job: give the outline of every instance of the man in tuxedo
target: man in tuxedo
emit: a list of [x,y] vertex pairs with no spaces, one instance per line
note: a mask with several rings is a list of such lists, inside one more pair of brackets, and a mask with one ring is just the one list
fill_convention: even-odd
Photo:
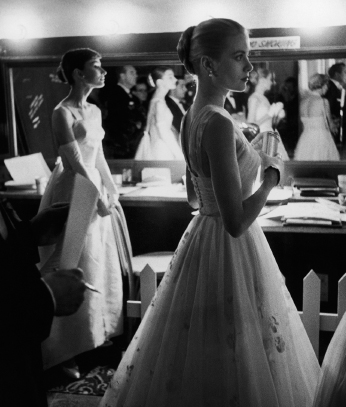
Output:
[[166,102],[173,115],[173,128],[174,128],[178,143],[180,144],[180,130],[181,122],[183,117],[186,112],[185,97],[187,90],[184,78],[178,77],[177,80],[176,88],[170,91],[166,97]]
[[129,64],[119,68],[117,73],[118,81],[115,87],[105,89],[107,95],[105,95],[108,113],[103,123],[106,133],[104,141],[104,147],[106,158],[133,158],[140,138],[142,136],[145,124],[142,119],[142,115],[137,111],[131,89],[136,85],[137,77],[136,69]]
[[136,85],[132,88],[131,92],[134,98],[135,107],[137,111],[141,113],[145,121],[146,121],[147,116],[148,112],[148,88],[147,79],[145,78],[139,78],[137,81]]
[[241,121],[245,121],[245,107],[247,102],[244,97],[243,92],[234,92],[230,91],[226,96],[224,107],[235,119]]
[[24,406],[47,407],[47,400],[43,377],[41,346],[41,342],[49,336],[52,322],[54,315],[58,316],[69,315],[77,311],[84,298],[85,285],[82,278],[84,273],[79,269],[54,271],[47,273],[43,279],[35,265],[39,261],[37,245],[53,244],[62,231],[68,212],[68,206],[57,206],[44,210],[30,221],[20,222],[18,218],[11,216],[12,211],[0,202],[0,241],[1,263],[1,307],[2,311],[0,345],[0,359],[2,374],[0,385],[1,403],[5,406]]
[[[328,89],[324,96],[329,102],[332,118],[335,123],[337,123],[339,131],[336,133],[337,142],[340,142],[340,131],[342,127],[343,138],[345,141],[346,133],[345,104],[346,106],[345,100],[341,101],[341,97],[346,93],[341,91],[346,88],[346,65],[343,63],[336,63],[329,68],[328,72],[330,79]],[[341,106],[343,103],[343,115],[341,115]]]

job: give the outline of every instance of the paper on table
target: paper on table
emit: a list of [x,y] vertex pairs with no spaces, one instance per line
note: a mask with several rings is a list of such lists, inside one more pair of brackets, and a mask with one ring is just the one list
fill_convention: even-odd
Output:
[[146,183],[150,183],[154,182],[164,184],[171,183],[171,170],[168,168],[160,168],[156,167],[154,168],[145,168],[141,171],[141,175],[142,185],[140,186],[145,186]]
[[36,153],[28,155],[6,159],[5,158],[4,162],[9,172],[15,183],[22,184],[35,184],[35,177],[44,177],[49,179],[51,172],[46,162],[43,157],[42,153]]
[[286,205],[281,205],[283,206],[273,207],[266,211],[263,211],[264,213],[262,214],[262,210],[259,216],[262,218],[274,219],[277,218],[281,219],[284,215],[285,213],[285,209]]
[[316,219],[329,220],[333,221],[340,222],[340,213],[337,211],[319,203],[310,202],[306,203],[288,203],[286,206],[284,216],[287,219],[291,218],[312,219]]
[[79,261],[82,251],[84,245],[85,237],[88,228],[96,209],[96,203],[99,196],[99,192],[95,185],[91,181],[79,174],[76,174],[74,186],[64,238],[59,268],[64,269],[74,268],[78,266]]

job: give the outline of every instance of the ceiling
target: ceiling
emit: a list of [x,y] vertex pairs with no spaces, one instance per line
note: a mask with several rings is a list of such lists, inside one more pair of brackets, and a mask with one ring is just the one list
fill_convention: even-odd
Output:
[[35,38],[73,36],[100,35],[120,33],[138,33],[171,32],[182,31],[189,26],[211,17],[226,17],[235,19],[248,28],[291,27],[306,27],[310,29],[321,26],[346,25],[346,0],[185,0],[0,0],[1,13],[0,18],[0,38]]

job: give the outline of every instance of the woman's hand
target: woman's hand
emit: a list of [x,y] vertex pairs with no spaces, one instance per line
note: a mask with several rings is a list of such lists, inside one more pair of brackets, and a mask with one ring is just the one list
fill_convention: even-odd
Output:
[[119,206],[119,194],[117,193],[112,193],[108,195],[110,196],[108,198],[109,204],[109,206],[112,208],[117,206],[118,204]]
[[102,197],[100,197],[97,202],[97,212],[99,216],[103,217],[107,216],[111,214],[111,212],[103,200]]
[[262,151],[263,143],[263,138],[264,134],[265,133],[261,132],[252,140],[250,144],[251,144],[254,149],[258,152]]

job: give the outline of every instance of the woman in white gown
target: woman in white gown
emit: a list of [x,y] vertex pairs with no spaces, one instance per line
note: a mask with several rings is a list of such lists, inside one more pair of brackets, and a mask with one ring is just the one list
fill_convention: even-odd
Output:
[[[249,59],[249,39],[247,31],[236,22],[226,19],[212,19],[189,28],[182,34],[178,46],[179,57],[188,71],[198,77],[197,95],[182,124],[182,145],[187,165],[186,181],[189,204],[199,210],[184,234],[154,298],[122,360],[101,402],[102,407],[278,407],[308,407],[312,405],[320,368],[310,342],[264,235],[256,219],[271,190],[279,181],[283,163],[281,159],[268,156],[261,151],[261,136],[257,136],[251,145],[223,106],[228,90],[243,91],[252,68]],[[257,191],[253,190],[258,169],[262,164],[264,181]]]
[[[112,337],[123,334],[123,302],[122,271],[118,247],[120,242],[116,240],[117,234],[113,214],[117,210],[126,225],[118,199],[118,192],[103,154],[102,143],[104,131],[101,125],[101,113],[98,107],[86,101],[92,89],[104,87],[106,71],[101,67],[100,56],[96,51],[88,49],[69,50],[63,57],[58,72],[59,79],[70,84],[70,91],[67,97],[58,104],[54,110],[52,120],[53,133],[62,162],[54,170],[40,205],[40,210],[57,202],[70,202],[76,173],[81,174],[95,184],[100,193],[99,208],[113,207],[111,216],[100,216],[96,206],[92,221],[86,235],[82,254],[78,265],[84,272],[85,280],[95,286],[102,294],[89,291],[85,293],[85,301],[76,314],[68,317],[54,318],[50,336],[42,345],[44,365],[46,369],[63,362],[64,371],[75,379],[81,375],[73,357],[103,344]],[[61,236],[59,243],[54,247],[41,251],[41,265],[48,262],[58,267],[63,237]]]
[[[255,91],[250,96],[248,100],[248,111],[247,122],[257,124],[260,128],[260,132],[269,131],[273,131],[273,120],[276,119],[276,120],[280,119],[280,115],[284,115],[283,104],[279,102],[271,105],[268,99],[265,95],[265,92],[271,89],[273,82],[272,74],[268,69],[258,68],[256,78]],[[278,146],[278,150],[281,155],[283,160],[289,160],[289,157],[280,137],[280,141]]]
[[335,144],[331,131],[335,128],[331,116],[329,104],[328,100],[321,97],[327,92],[329,79],[327,75],[320,74],[316,73],[309,78],[308,84],[310,91],[301,102],[300,107],[300,115],[303,126],[303,131],[298,141],[294,156],[295,160],[327,161],[329,160],[336,161],[340,160],[340,156]]
[[175,89],[177,80],[171,68],[164,66],[159,66],[152,72],[151,77],[155,90],[150,102],[147,119],[146,129],[137,149],[135,156],[135,160],[183,160],[183,154],[180,146],[177,141],[177,137],[172,124],[173,120],[173,116],[165,101],[165,97],[171,89]]
[[322,369],[315,400],[314,403],[314,407],[342,407],[346,406],[346,312],[342,318],[333,336],[323,360]]

